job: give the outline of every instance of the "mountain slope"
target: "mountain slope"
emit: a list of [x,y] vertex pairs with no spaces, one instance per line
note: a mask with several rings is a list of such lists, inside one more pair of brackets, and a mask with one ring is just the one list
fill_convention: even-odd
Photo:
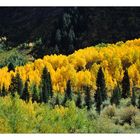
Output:
[[[65,46],[59,48],[59,45],[55,43],[55,35],[58,28],[59,27],[58,23],[61,22],[61,25],[65,14],[69,14],[68,10],[71,9],[74,11],[74,6],[73,8],[67,7],[13,7],[0,7],[0,36],[7,36],[10,46],[15,46],[21,43],[28,42],[32,42],[38,39],[38,38],[42,38],[42,42],[41,46],[37,48],[38,49],[34,51],[37,53],[36,57],[42,57],[46,54],[55,53],[51,50],[54,50],[56,45],[59,49],[59,53],[68,54],[73,52],[78,49],[86,46],[95,45],[102,42],[105,43],[109,42],[111,43],[116,42],[121,40],[124,41],[130,39],[138,38],[140,35],[140,8],[136,7],[82,7],[78,7],[73,19],[75,19],[77,13],[80,19],[81,18],[84,20],[78,20],[79,22],[69,25],[74,28],[74,32],[76,36],[76,38],[72,48],[71,51],[66,51],[69,50],[66,46],[70,43],[66,41]],[[77,32],[76,28],[79,28]],[[64,30],[64,28],[61,29]],[[84,29],[83,27],[84,24]]]

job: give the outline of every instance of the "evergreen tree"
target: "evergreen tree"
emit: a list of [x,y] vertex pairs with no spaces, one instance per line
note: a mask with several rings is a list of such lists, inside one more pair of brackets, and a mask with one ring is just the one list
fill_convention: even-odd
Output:
[[73,52],[76,48],[79,48],[76,46],[80,46],[78,40],[77,42],[77,37],[79,36],[82,31],[83,33],[83,29],[85,30],[84,26],[82,24],[84,20],[80,14],[79,11],[79,9],[75,7],[76,8],[68,8],[64,9],[64,11],[62,15],[59,19],[58,22],[53,26],[56,26],[54,32],[52,33],[50,45],[58,48],[60,53],[68,54]]
[[101,110],[102,101],[102,97],[101,90],[99,89],[97,89],[95,94],[94,98],[96,109],[96,110],[99,114]]
[[101,67],[100,66],[98,73],[97,72],[97,77],[96,84],[97,88],[94,98],[95,103],[97,112],[99,112],[100,114],[102,102],[106,100],[107,99],[106,86],[105,81],[104,74]]
[[116,106],[119,105],[121,97],[121,93],[119,85],[118,87],[117,85],[113,91],[113,92],[110,102],[112,103],[110,104],[115,104]]
[[72,100],[72,95],[71,82],[69,79],[67,82],[66,88],[65,95],[63,103],[64,106],[67,101],[68,100]]
[[25,84],[22,95],[21,94],[21,99],[25,100],[27,103],[29,100],[29,94],[28,85],[29,79],[27,79],[25,83]]
[[15,71],[15,65],[14,67],[13,63],[10,62],[8,65],[8,72],[12,71],[10,70]]
[[68,99],[71,100],[72,100],[72,95],[71,82],[70,80],[67,81],[66,90],[66,94]]
[[42,75],[42,84],[41,82],[42,86],[42,94],[41,99],[42,97],[41,102],[45,102],[44,103],[48,102],[49,94],[48,87],[47,83],[48,84],[47,80],[48,82],[48,71],[46,67],[44,67]]
[[52,99],[53,96],[53,92],[52,83],[50,72],[48,72],[48,85],[49,89],[48,87],[49,91],[49,95]]
[[60,105],[59,97],[57,93],[55,104],[56,105]]
[[33,85],[32,94],[32,102],[36,102],[34,101],[39,102],[39,98],[37,93],[37,91],[38,93],[37,88],[35,84]]
[[44,67],[42,75],[42,80],[41,84],[42,86],[41,101],[45,103],[48,102],[50,96],[51,98],[53,95],[52,85],[50,73],[48,71],[46,67]]
[[102,67],[100,67],[98,72],[97,75],[96,85],[97,87],[97,91],[100,91],[101,95],[102,101],[105,101],[107,99],[106,86],[105,81],[104,74],[102,70]]
[[16,84],[15,82],[16,86],[16,90],[19,95],[22,95],[23,85],[22,79],[21,78],[19,72],[17,72],[15,77],[16,81]]
[[43,95],[42,88],[42,84],[40,84],[39,89],[39,102],[42,103],[43,101]]
[[130,95],[130,82],[128,72],[129,71],[125,70],[123,79],[122,80],[122,98],[128,98]]
[[15,96],[16,88],[16,78],[13,76],[12,75],[11,82],[11,83],[9,87],[9,91],[13,97]]
[[3,83],[1,94],[2,96],[6,96],[7,94],[6,88],[5,87]]
[[133,106],[136,106],[136,97],[134,88],[132,88],[132,93],[131,102]]
[[21,79],[19,74],[17,71],[16,76],[12,76],[11,80],[11,84],[10,85],[9,90],[12,95],[13,97],[16,91],[21,97],[22,93],[23,87],[22,79]]
[[77,107],[82,108],[82,103],[81,94],[82,93],[78,92],[77,100],[76,101],[76,105]]
[[85,89],[86,90],[85,93],[85,105],[87,106],[87,110],[90,110],[91,106],[91,102],[92,104],[91,99],[90,90],[89,86],[86,86]]
[[140,96],[139,94],[138,101],[138,107],[140,110]]

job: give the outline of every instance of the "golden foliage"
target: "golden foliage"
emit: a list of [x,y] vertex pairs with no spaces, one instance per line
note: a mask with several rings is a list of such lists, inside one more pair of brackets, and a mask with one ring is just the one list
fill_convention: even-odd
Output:
[[18,71],[24,83],[29,76],[30,81],[30,85],[35,84],[39,85],[41,80],[41,74],[44,67],[45,66],[47,67],[51,75],[53,87],[53,90],[56,91],[64,92],[66,85],[66,81],[71,78],[73,89],[75,90],[78,88],[82,87],[84,85],[88,85],[92,86],[93,89],[96,89],[96,78],[99,67],[102,66],[104,71],[107,88],[109,90],[113,89],[117,82],[119,82],[120,83],[123,77],[124,67],[128,68],[128,72],[130,77],[131,87],[134,83],[137,87],[140,87],[140,39],[134,39],[136,40],[131,40],[124,43],[123,42],[119,42],[115,44],[107,44],[106,47],[97,47],[99,46],[93,47],[93,46],[85,48],[86,49],[81,49],[68,56],[62,55],[47,55],[42,59],[38,59],[33,63],[29,63],[24,66],[20,66],[16,68],[15,72],[11,71],[12,72],[8,72],[8,68],[6,67],[0,69],[0,87],[4,84],[7,89],[8,89],[11,81],[11,76],[14,75]]

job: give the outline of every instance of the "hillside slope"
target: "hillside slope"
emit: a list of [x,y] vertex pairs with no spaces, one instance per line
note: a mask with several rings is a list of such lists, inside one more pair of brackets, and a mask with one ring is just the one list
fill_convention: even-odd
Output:
[[[113,43],[121,40],[124,41],[131,39],[138,38],[140,35],[140,15],[139,17],[140,10],[139,8],[117,7],[78,7],[75,15],[76,15],[85,20],[78,20],[79,22],[75,24],[70,25],[73,26],[76,39],[73,45],[75,47],[70,51],[66,51],[69,49],[66,48],[68,41],[62,49],[58,47],[60,53],[64,54],[68,54],[73,52],[78,49],[87,46],[95,45],[102,42],[105,43],[109,42]],[[74,12],[73,8],[66,7],[68,8],[60,7],[15,7],[0,7],[0,36],[6,36],[8,39],[10,45],[13,46],[26,42],[32,42],[39,38],[42,38],[42,45],[35,51],[38,55],[35,57],[42,57],[46,54],[55,53],[52,51],[55,47],[53,33],[55,34],[58,27],[58,23],[65,13],[69,14],[68,9],[72,9]],[[74,30],[79,26],[78,32]],[[84,29],[83,27],[84,24]],[[49,52],[48,50],[49,47]]]

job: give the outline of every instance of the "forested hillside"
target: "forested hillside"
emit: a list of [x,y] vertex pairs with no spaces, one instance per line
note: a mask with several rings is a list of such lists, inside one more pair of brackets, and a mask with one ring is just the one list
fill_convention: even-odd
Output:
[[131,39],[138,38],[140,34],[139,29],[140,31],[140,19],[139,15],[140,11],[139,8],[119,7],[76,7],[43,7],[39,8],[35,7],[23,8],[24,7],[8,8],[0,8],[0,36],[6,36],[8,40],[8,44],[14,47],[26,42],[34,42],[40,39],[42,40],[39,46],[35,47],[31,53],[34,57],[39,58],[37,57],[42,57],[47,54],[59,53],[64,54],[69,54],[74,52],[74,50],[78,50],[79,48],[83,48],[87,46],[95,45],[101,43],[114,43],[118,41],[125,41]]

